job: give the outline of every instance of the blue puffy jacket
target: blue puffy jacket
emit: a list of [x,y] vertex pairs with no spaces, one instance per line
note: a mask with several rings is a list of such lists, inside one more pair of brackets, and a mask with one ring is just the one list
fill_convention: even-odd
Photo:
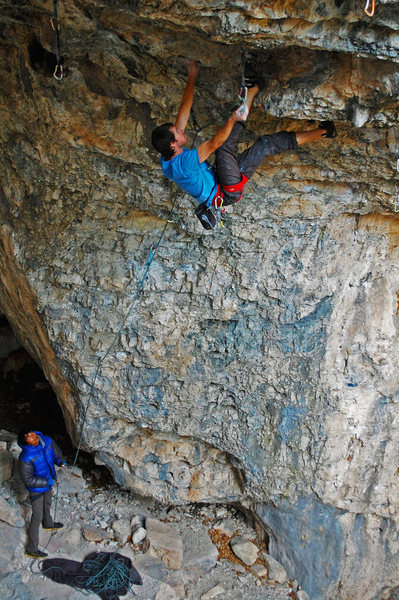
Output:
[[39,444],[35,447],[28,444],[23,444],[19,441],[18,443],[22,449],[19,459],[19,469],[22,480],[29,492],[34,493],[40,493],[49,491],[51,487],[57,479],[55,468],[55,464],[60,466],[66,463],[59,448],[51,438],[37,431],[35,431],[39,438]]

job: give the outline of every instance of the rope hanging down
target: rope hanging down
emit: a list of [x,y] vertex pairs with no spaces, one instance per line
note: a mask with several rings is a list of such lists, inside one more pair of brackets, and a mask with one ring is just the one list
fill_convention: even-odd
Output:
[[175,207],[178,196],[178,190],[177,190],[170,210],[164,226],[156,244],[151,247],[144,272],[126,314],[121,324],[110,345],[104,354],[98,361],[97,366],[89,392],[89,396],[85,407],[83,413],[80,429],[77,448],[72,467],[76,465],[81,446],[84,426],[86,421],[88,411],[94,391],[94,387],[102,364],[113,348],[119,337],[132,311],[138,297],[142,289],[153,259],[158,249],[169,223],[171,222],[170,217],[172,214]]
[[56,60],[56,64],[55,69],[53,75],[57,80],[62,80],[63,76],[64,76],[63,67],[61,63],[60,51],[59,36],[59,27],[58,10],[57,6],[58,0],[53,0],[53,16],[50,20],[50,22],[55,34],[55,42]]
[[[160,245],[168,225],[173,222],[170,218],[177,205],[179,190],[177,188],[172,204],[172,206],[165,221],[165,224],[156,243],[151,247],[144,272],[125,316],[109,347],[103,355],[98,361],[97,366],[89,392],[88,400],[84,409],[81,421],[77,447],[75,456],[72,467],[76,465],[81,446],[83,436],[83,432],[89,408],[94,391],[95,384],[102,364],[111,351],[118,339],[135,305],[137,299],[142,289],[154,257]],[[207,126],[200,128],[194,116],[196,133],[193,140],[192,147],[194,146],[198,133]]]

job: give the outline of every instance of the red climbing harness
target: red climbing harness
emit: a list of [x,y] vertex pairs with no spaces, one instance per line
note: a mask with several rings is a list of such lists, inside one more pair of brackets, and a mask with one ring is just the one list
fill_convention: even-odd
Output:
[[241,173],[242,178],[240,182],[236,184],[232,185],[225,185],[217,184],[217,190],[213,199],[211,205],[217,208],[223,204],[224,193],[232,194],[240,191],[240,195],[236,203],[241,199],[244,185],[248,182],[248,177]]
[[229,194],[235,193],[236,192],[240,192],[240,195],[237,201],[237,202],[241,199],[244,185],[247,183],[248,179],[249,178],[244,175],[246,174],[241,173],[242,178],[240,182],[234,185],[225,185],[221,186],[223,191]]

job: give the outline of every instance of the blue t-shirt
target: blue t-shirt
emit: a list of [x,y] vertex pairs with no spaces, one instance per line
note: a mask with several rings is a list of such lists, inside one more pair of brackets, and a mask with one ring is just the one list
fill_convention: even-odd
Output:
[[212,171],[210,167],[205,161],[200,163],[197,149],[191,150],[183,148],[183,152],[167,161],[161,158],[161,164],[164,175],[178,184],[184,190],[196,199],[199,203],[206,202],[209,207],[217,190],[217,185]]

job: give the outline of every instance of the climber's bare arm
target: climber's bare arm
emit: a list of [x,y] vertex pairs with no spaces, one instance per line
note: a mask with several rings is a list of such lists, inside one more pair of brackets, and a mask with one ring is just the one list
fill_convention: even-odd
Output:
[[175,124],[176,128],[180,130],[185,130],[190,114],[190,112],[193,101],[194,88],[199,69],[199,62],[192,60],[190,60],[188,64],[188,74],[186,86],[182,99],[177,117]]
[[199,145],[197,149],[200,162],[204,162],[209,156],[223,144],[228,137],[234,125],[238,121],[245,121],[248,115],[248,107],[243,107],[241,106],[232,114],[228,120],[217,132],[213,138]]
[[222,145],[229,135],[236,121],[245,121],[253,103],[255,97],[259,90],[258,86],[254,86],[248,90],[245,108],[239,107],[231,116],[222,128],[218,130],[218,131],[212,139],[203,143],[197,148],[200,162],[204,162],[210,155]]

